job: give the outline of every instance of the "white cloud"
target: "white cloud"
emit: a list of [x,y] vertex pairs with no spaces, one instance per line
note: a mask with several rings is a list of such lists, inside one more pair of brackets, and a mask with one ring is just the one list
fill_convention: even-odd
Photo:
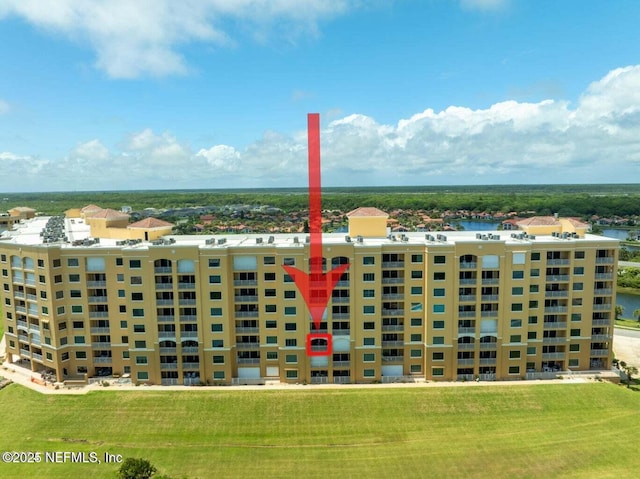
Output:
[[[382,124],[364,113],[333,118],[325,114],[321,133],[323,185],[474,184],[517,183],[578,183],[627,182],[637,180],[640,163],[640,66],[616,69],[589,85],[575,106],[561,99],[549,99],[535,103],[504,101],[479,110],[454,105],[438,112],[428,108],[394,124]],[[307,185],[307,138],[302,117],[301,130],[290,134],[268,131],[259,139],[244,147],[216,144],[194,150],[185,142],[168,133],[159,134],[147,129],[132,134],[116,149],[111,149],[95,139],[77,145],[65,159],[44,159],[12,152],[0,153],[3,174],[22,178],[19,187],[37,190],[61,190],[169,188],[200,188],[302,186]]]
[[0,100],[0,115],[3,114],[5,114],[9,112],[10,108],[9,104],[5,101],[1,99]]
[[20,17],[36,27],[52,34],[63,35],[80,43],[88,43],[96,53],[96,66],[114,78],[133,78],[145,75],[159,76],[187,73],[189,66],[179,50],[181,45],[198,41],[224,46],[235,42],[227,25],[238,24],[258,40],[265,41],[272,33],[291,41],[304,32],[317,33],[319,21],[344,13],[351,7],[353,0],[307,0],[303,2],[295,0],[122,0],[111,0],[107,2],[87,0],[4,0],[0,5],[0,19],[11,14]]

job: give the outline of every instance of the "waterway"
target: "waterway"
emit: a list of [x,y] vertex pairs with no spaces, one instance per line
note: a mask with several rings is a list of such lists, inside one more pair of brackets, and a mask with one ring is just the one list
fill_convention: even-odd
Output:
[[616,305],[622,306],[624,309],[622,316],[624,318],[633,318],[633,311],[640,309],[640,295],[636,295],[625,293],[617,293],[616,300]]

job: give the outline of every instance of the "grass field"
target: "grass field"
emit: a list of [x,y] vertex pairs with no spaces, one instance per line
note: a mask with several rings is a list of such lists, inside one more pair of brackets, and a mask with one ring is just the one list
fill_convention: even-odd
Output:
[[[318,477],[553,478],[636,478],[640,462],[634,447],[640,427],[640,393],[618,386],[598,382],[589,384],[527,385],[472,387],[351,389],[333,390],[309,389],[290,391],[101,391],[82,396],[42,395],[14,384],[0,391],[0,402],[5,408],[0,420],[0,451],[96,451],[100,457],[106,452],[149,459],[162,473],[188,478],[250,477]],[[0,478],[113,478],[118,465],[106,464],[0,464]]]

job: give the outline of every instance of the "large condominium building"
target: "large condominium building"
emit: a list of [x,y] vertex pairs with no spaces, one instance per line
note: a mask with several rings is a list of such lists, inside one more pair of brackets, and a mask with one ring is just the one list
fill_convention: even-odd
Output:
[[[364,207],[351,213],[349,234],[323,234],[323,266],[326,272],[341,264],[350,264],[333,291],[319,329],[314,329],[302,295],[282,265],[291,265],[308,272],[310,248],[306,235],[171,236],[171,225],[151,219],[129,225],[125,214],[95,207],[70,218],[27,218],[0,238],[0,286],[8,358],[36,371],[52,371],[58,381],[113,375],[130,375],[133,381],[157,384],[242,384],[268,381],[353,383],[416,379],[436,380],[533,378],[552,371],[607,369],[611,366],[618,241],[586,233],[586,225],[568,219],[540,218],[525,221],[518,232],[452,232],[445,234],[408,233],[389,237],[384,212]],[[307,350],[308,333],[330,334],[331,344],[315,340]]]

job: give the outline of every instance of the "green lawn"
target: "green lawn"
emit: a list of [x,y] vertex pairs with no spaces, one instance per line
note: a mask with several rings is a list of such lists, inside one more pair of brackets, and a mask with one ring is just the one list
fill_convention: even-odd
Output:
[[640,322],[634,319],[617,319],[619,320],[615,320],[615,325],[618,326],[622,326],[632,328],[640,328]]
[[[0,420],[0,451],[95,451],[149,459],[162,473],[192,478],[249,477],[393,477],[592,478],[637,478],[638,460],[632,446],[640,429],[640,395],[635,390],[604,383],[491,387],[401,388],[275,391],[101,391],[82,396],[44,396],[14,384],[0,391],[0,402],[6,409]],[[90,477],[94,479],[115,477],[116,465],[44,464],[0,465],[0,478],[50,478]]]

